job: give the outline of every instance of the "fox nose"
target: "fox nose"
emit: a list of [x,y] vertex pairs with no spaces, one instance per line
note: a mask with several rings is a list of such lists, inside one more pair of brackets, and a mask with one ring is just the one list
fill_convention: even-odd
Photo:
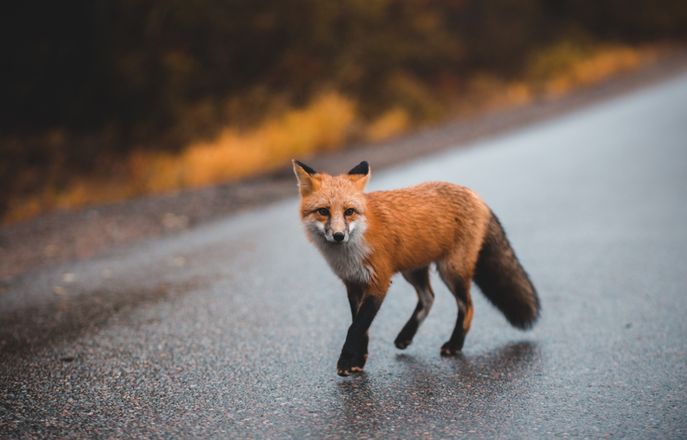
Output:
[[341,232],[337,232],[333,234],[333,237],[335,241],[340,242],[345,238],[345,234]]

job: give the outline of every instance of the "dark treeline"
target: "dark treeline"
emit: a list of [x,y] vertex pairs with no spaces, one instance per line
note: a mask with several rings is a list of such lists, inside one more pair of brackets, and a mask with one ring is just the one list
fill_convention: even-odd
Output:
[[[393,105],[401,105],[420,118],[423,110],[397,91],[399,73],[430,90],[478,71],[498,72],[501,76],[517,75],[530,53],[554,41],[569,38],[599,41],[642,42],[683,39],[687,31],[687,3],[683,0],[557,0],[466,0],[444,1],[414,0],[254,0],[250,1],[176,0],[149,0],[27,1],[4,4],[1,15],[2,85],[0,100],[0,135],[5,175],[25,165],[38,166],[57,157],[76,167],[91,167],[99,155],[121,154],[131,148],[176,148],[191,137],[211,135],[220,123],[249,124],[285,106],[302,104],[320,90],[335,89],[357,101],[362,116],[372,116]],[[43,141],[57,130],[73,142]]]

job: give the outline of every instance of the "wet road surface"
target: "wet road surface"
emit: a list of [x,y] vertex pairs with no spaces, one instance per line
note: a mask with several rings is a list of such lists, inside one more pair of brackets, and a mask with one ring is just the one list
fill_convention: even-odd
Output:
[[[371,189],[399,187],[428,180],[446,180],[470,186],[483,196],[502,221],[517,252],[539,290],[544,310],[539,324],[529,333],[516,330],[476,291],[475,318],[461,357],[450,359],[439,357],[439,348],[451,332],[456,313],[454,301],[433,272],[437,301],[410,348],[397,351],[392,342],[415,306],[414,290],[398,276],[371,329],[370,357],[364,375],[339,379],[334,368],[350,320],[344,288],[306,239],[299,225],[295,198],[162,239],[150,241],[91,260],[42,270],[7,283],[0,294],[0,437],[72,437],[397,438],[582,438],[685,438],[687,434],[687,170],[687,75],[665,83],[558,119],[389,170],[373,174]],[[340,172],[355,164],[341,164]]]

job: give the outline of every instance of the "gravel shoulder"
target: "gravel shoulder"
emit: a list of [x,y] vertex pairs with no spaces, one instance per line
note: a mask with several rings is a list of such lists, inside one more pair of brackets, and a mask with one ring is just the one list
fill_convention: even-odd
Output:
[[[51,213],[24,222],[0,226],[0,292],[18,278],[29,276],[38,269],[71,261],[86,259],[164,235],[173,234],[216,219],[295,195],[295,186],[288,163],[283,168],[250,179],[161,195],[149,196],[117,203],[91,206],[76,210]],[[547,119],[578,110],[595,103],[674,77],[687,70],[687,54],[679,53],[633,72],[620,75],[590,87],[581,89],[559,99],[535,101],[526,105],[450,122],[378,144],[355,145],[344,150],[304,159],[314,167],[333,171],[343,171],[362,159],[370,161],[374,169],[382,169],[449,148],[466,147],[476,140],[513,130]]]

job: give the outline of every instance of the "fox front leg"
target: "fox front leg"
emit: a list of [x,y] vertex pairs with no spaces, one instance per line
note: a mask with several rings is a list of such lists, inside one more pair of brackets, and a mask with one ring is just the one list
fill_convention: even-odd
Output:
[[351,310],[353,317],[353,321],[348,330],[347,336],[337,363],[337,374],[341,376],[347,376],[354,372],[362,372],[367,357],[368,330],[381,305],[382,298],[371,295],[361,295],[358,306],[355,308],[355,301],[351,301],[356,299],[355,290],[353,293],[349,288],[349,300],[351,303]]
[[[364,286],[359,284],[347,283],[346,285],[348,298],[351,312],[352,322],[355,320],[362,301],[364,290]],[[363,370],[367,359],[369,336],[367,331],[363,337],[362,346],[362,350],[353,356],[351,363],[351,372],[359,372]]]

